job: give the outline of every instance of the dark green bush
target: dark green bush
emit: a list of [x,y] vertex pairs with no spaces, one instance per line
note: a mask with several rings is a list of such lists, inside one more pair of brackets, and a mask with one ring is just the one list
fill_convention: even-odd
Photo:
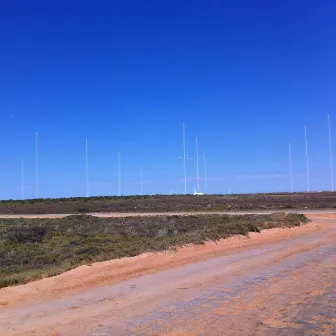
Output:
[[19,228],[15,227],[9,227],[7,231],[7,240],[11,243],[24,243],[41,242],[47,232],[47,228],[40,226],[30,226],[26,225]]

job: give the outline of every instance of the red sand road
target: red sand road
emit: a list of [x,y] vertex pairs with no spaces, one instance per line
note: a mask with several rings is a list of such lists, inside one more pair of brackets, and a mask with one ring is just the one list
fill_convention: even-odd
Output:
[[146,254],[138,257],[100,263],[76,269],[59,276],[25,285],[0,290],[0,335],[184,335],[336,335],[336,214],[321,213],[308,216],[315,221],[304,227],[289,229],[276,229],[257,234],[251,234],[250,239],[239,237],[195,247],[190,246],[173,253]]

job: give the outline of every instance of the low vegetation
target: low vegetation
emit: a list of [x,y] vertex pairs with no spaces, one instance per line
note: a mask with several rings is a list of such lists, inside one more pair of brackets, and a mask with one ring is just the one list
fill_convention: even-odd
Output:
[[162,196],[164,195],[144,196],[98,197],[78,198],[42,199],[31,199],[19,201],[15,200],[0,201],[0,214],[55,214],[59,213],[68,214],[80,214],[98,212],[171,212],[214,211],[267,210],[290,209],[321,209],[336,208],[336,192],[313,192],[309,193],[289,193],[267,194],[222,195],[206,195],[202,196],[182,195]]
[[82,264],[89,264],[93,262],[138,255],[144,252],[167,250],[188,244],[202,244],[209,240],[216,240],[234,235],[246,235],[250,232],[257,232],[261,230],[277,227],[289,227],[298,226],[308,222],[306,216],[295,214],[274,214],[272,215],[248,215],[230,216],[208,215],[186,216],[173,216],[169,217],[161,216],[117,218],[101,218],[85,215],[75,215],[57,219],[0,219],[0,287],[25,283],[32,280],[58,274]]

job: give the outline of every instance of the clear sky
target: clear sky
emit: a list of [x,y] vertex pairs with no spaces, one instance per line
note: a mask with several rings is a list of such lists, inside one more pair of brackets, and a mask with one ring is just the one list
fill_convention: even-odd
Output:
[[[143,167],[143,193],[183,193],[183,163],[182,122],[186,124],[188,192],[193,192],[196,183],[195,136],[199,137],[200,175],[201,191],[212,193],[227,193],[230,187],[233,193],[290,190],[288,142],[292,143],[294,190],[306,190],[304,125],[308,128],[311,190],[331,189],[329,164],[327,114],[331,115],[334,148],[336,158],[336,2],[332,0],[299,0],[271,1],[267,0],[148,1],[65,1],[15,0],[0,3],[0,172],[0,199],[21,198],[21,158],[24,158],[24,197],[35,196],[35,133],[39,132],[39,193],[40,197],[85,196],[85,138],[89,144],[89,173],[90,195],[109,195],[118,193],[117,151],[121,152],[122,194],[140,193],[140,171]],[[204,190],[204,150],[207,156],[208,189]],[[278,161],[281,167],[278,179]]]

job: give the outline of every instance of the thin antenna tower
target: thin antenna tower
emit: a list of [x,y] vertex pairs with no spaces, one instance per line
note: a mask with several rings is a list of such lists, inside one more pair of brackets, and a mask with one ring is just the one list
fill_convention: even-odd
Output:
[[88,155],[88,141],[86,138],[86,197],[89,197],[89,173],[88,168],[89,170]]
[[309,168],[309,164],[308,149],[308,145],[307,132],[307,128],[305,125],[305,136],[306,152],[306,162],[307,178],[307,191],[310,192],[310,183]]
[[293,181],[292,166],[292,159],[291,148],[291,144],[289,141],[289,160],[290,176],[290,181],[291,189],[291,193],[293,193]]
[[118,152],[118,182],[119,196],[121,196],[121,155],[119,150]]
[[184,193],[187,194],[187,180],[186,163],[186,149],[185,132],[185,125],[183,122],[183,158],[184,176]]
[[333,164],[332,147],[331,127],[330,122],[330,115],[328,115],[328,122],[329,140],[329,147],[330,161],[330,165],[331,183],[332,191],[334,191],[334,177]]
[[141,178],[140,183],[141,191],[141,195],[143,195],[143,171],[141,167]]
[[279,193],[281,191],[280,178],[280,164],[278,161],[277,166],[277,177],[278,185],[278,189]]
[[39,165],[38,157],[38,153],[39,155],[38,150],[38,132],[36,132],[36,149],[35,147],[36,153],[35,152],[36,159],[35,157],[36,161],[36,198],[40,197],[39,196],[39,170],[38,163]]
[[207,187],[207,165],[206,158],[206,154],[204,151],[203,155],[204,153],[204,186],[206,190]]
[[197,178],[197,190],[198,194],[200,192],[199,183],[199,163],[198,148],[198,139],[196,136],[196,163],[197,175],[196,180]]
[[21,162],[21,198],[24,199],[24,160],[22,157]]

